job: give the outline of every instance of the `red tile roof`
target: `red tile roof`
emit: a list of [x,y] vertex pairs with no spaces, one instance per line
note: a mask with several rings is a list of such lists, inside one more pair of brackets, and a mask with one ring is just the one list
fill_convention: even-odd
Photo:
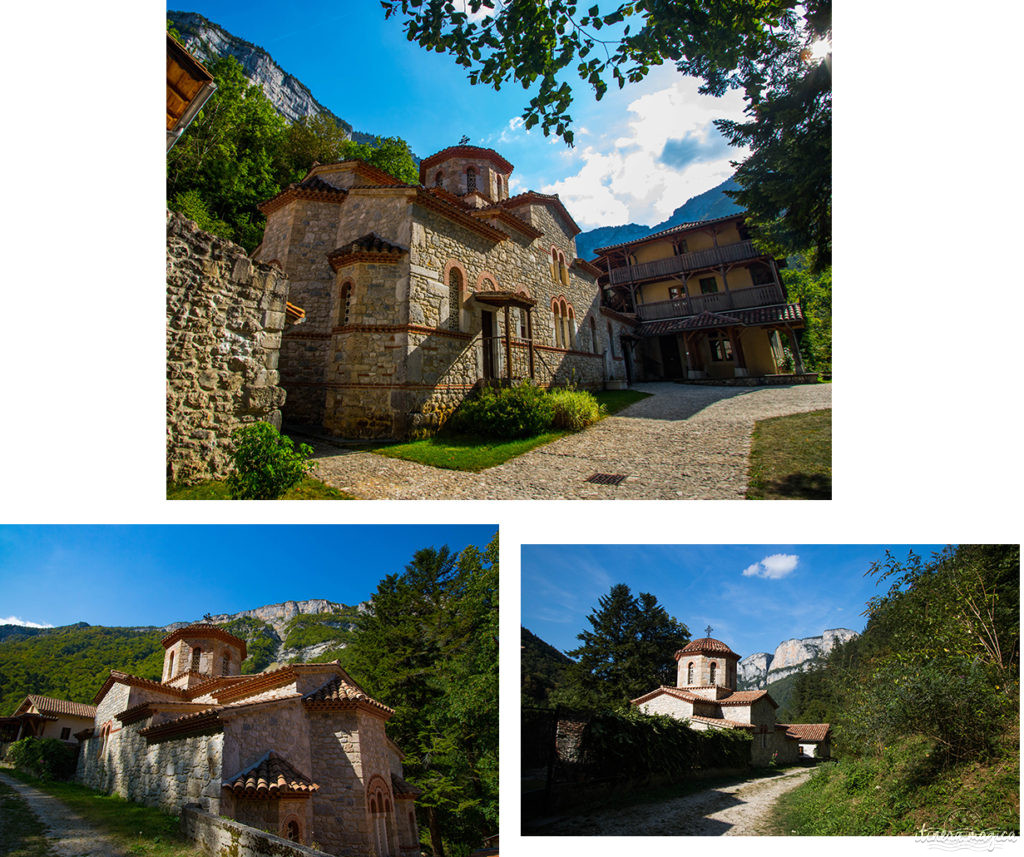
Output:
[[327,254],[327,258],[332,268],[336,271],[342,266],[356,262],[395,263],[408,251],[404,248],[390,243],[371,232],[334,250]]
[[652,240],[656,240],[671,234],[702,228],[711,225],[737,219],[742,219],[746,217],[746,212],[740,212],[712,219],[684,223],[629,241],[597,248],[593,252],[599,255],[611,250],[640,245]]
[[29,694],[16,711],[15,714],[33,705],[41,714],[87,718],[94,719],[96,712],[96,706],[38,695]]
[[514,208],[522,205],[535,204],[549,205],[555,208],[567,222],[573,235],[579,234],[581,230],[560,200],[557,194],[553,195],[544,194],[534,191],[525,192],[501,201],[496,205],[509,208]]
[[319,785],[298,771],[287,761],[271,751],[266,754],[256,763],[238,774],[223,784],[223,788],[230,789],[237,797],[271,799],[281,797],[307,797],[313,792],[319,789]]
[[393,795],[396,799],[409,798],[415,799],[421,795],[422,791],[418,788],[410,784],[396,774],[392,773],[391,778]]
[[420,164],[420,182],[426,184],[426,174],[429,169],[446,160],[454,158],[475,159],[482,159],[490,161],[501,173],[510,174],[514,169],[513,165],[492,149],[465,145],[456,145],[444,149],[422,160]]
[[242,660],[246,659],[247,653],[245,641],[231,634],[218,625],[203,623],[194,623],[175,630],[162,640],[162,645],[167,648],[185,637],[212,638],[228,644],[240,650]]
[[662,686],[657,689],[635,699],[631,700],[631,704],[638,705],[651,699],[663,693],[691,703],[703,703],[709,705],[713,705],[715,701],[694,694],[682,688],[671,686]]
[[820,742],[825,740],[829,736],[830,730],[830,724],[824,723],[822,724],[778,724],[785,727],[787,731],[787,736],[802,742]]
[[689,719],[698,721],[721,728],[738,729],[748,729],[752,730],[756,728],[754,725],[747,723],[720,718],[709,717],[697,715],[691,715]]
[[728,696],[714,701],[719,705],[749,705],[765,697],[773,706],[777,708],[777,704],[770,696],[767,690],[756,690],[754,691],[735,691]]
[[706,637],[693,640],[675,653],[677,661],[682,654],[699,653],[731,655],[738,657],[724,642],[710,637]]
[[363,708],[388,719],[394,714],[394,710],[372,698],[345,674],[334,677],[319,689],[303,696],[303,704],[308,708],[318,710],[337,708]]
[[211,707],[197,712],[191,713],[167,722],[154,726],[145,727],[139,730],[139,734],[147,739],[147,744],[157,743],[186,735],[190,735],[217,732],[221,731],[223,727],[219,707]]
[[187,693],[183,690],[165,685],[160,682],[135,676],[116,670],[110,670],[109,676],[93,699],[93,704],[98,704],[115,683],[158,691],[170,697],[185,700],[189,699]]
[[645,322],[641,322],[638,333],[644,337],[648,337],[693,330],[782,323],[798,326],[804,322],[802,310],[799,304],[785,304],[742,310],[731,310],[727,313],[713,313],[705,311],[698,315],[674,319]]

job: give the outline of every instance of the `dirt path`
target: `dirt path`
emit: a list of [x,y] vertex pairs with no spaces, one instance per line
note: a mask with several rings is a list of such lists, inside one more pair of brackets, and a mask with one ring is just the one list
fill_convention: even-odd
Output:
[[[638,383],[635,389],[654,394],[588,429],[533,450],[480,474],[447,470],[315,442],[315,475],[333,487],[366,499],[743,499],[746,490],[749,451],[755,420],[831,407],[831,384],[772,387],[716,387],[663,383]],[[595,473],[622,474],[627,478],[618,485],[593,484],[585,481]]]
[[47,836],[52,850],[60,857],[129,857],[129,854],[71,810],[59,800],[0,772],[0,781],[14,789],[25,799],[32,811],[47,828]]
[[647,835],[746,836],[770,833],[769,822],[773,805],[779,797],[805,781],[814,769],[806,768],[726,786],[717,787],[683,797],[618,809],[606,809],[594,814],[563,819],[544,826],[535,832],[541,835]]

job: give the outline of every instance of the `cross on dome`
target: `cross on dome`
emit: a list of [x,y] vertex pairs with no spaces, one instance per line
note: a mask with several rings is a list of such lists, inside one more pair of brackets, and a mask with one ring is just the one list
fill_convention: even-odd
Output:
[[705,629],[705,631],[706,637],[710,638],[713,630],[712,626],[708,625]]

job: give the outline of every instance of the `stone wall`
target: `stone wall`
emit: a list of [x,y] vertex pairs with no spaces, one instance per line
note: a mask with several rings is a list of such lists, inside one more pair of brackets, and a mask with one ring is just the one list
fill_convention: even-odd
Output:
[[277,366],[289,289],[288,280],[273,266],[252,262],[241,247],[202,231],[181,214],[167,212],[167,477],[186,484],[226,475],[228,464],[228,441],[232,430],[245,423],[263,419],[280,427],[285,392],[279,381]]
[[139,731],[147,722],[138,721],[108,735],[97,735],[83,742],[78,762],[76,780],[94,789],[109,793],[116,793],[127,799],[177,813],[185,803],[199,803],[203,808],[215,813],[220,810],[221,763],[223,742],[223,734],[198,735],[149,745]]
[[298,844],[255,828],[212,814],[193,804],[184,807],[181,812],[181,828],[184,835],[195,842],[204,852],[212,857],[332,857],[328,853]]

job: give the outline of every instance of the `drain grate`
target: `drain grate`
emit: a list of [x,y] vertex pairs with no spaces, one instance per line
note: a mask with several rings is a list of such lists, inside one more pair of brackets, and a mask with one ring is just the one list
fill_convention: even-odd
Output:
[[611,485],[617,485],[627,478],[627,474],[612,474],[596,473],[586,479],[585,481],[596,484]]

